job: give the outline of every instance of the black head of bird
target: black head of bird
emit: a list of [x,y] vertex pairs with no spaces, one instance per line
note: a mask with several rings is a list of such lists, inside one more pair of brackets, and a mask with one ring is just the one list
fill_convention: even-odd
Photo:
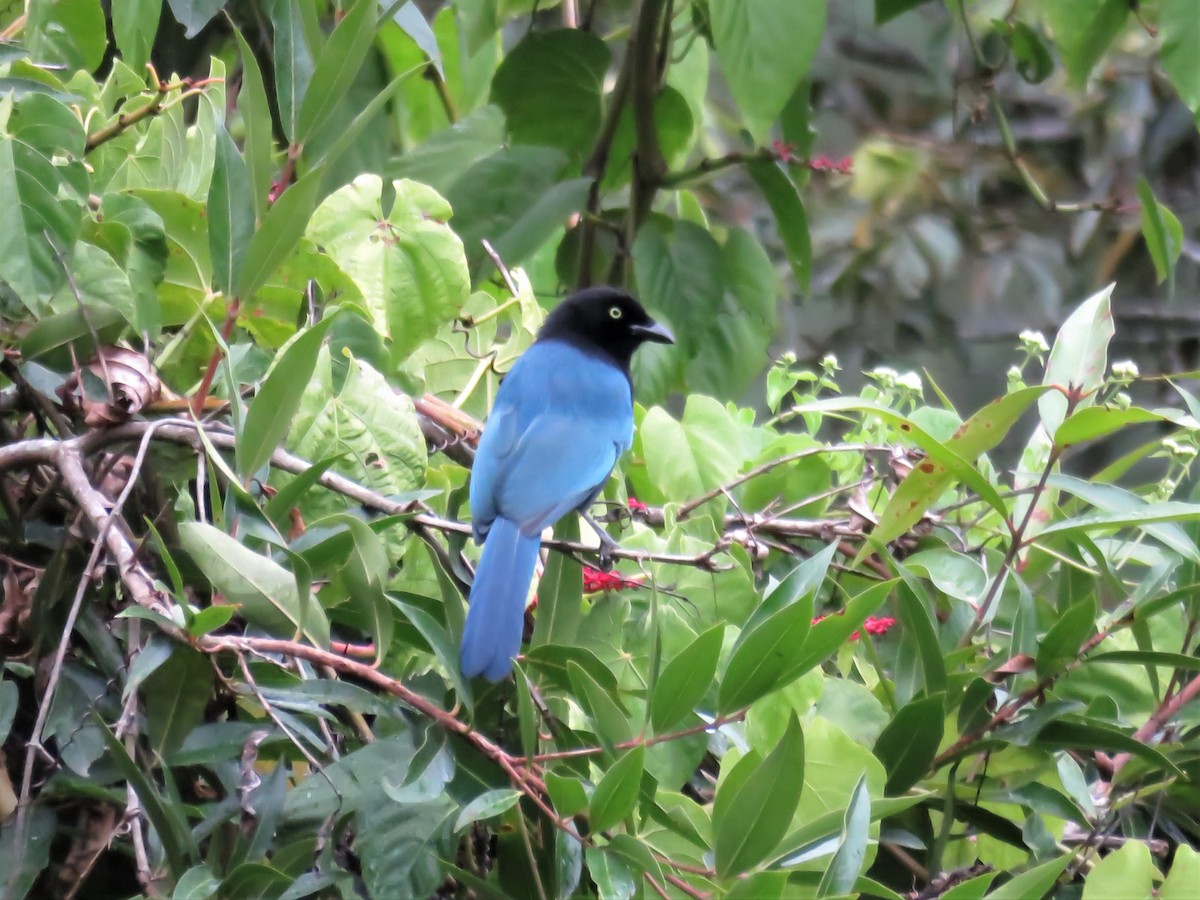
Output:
[[567,297],[548,316],[538,334],[538,340],[554,339],[568,343],[586,352],[609,357],[627,372],[634,352],[644,342],[674,344],[674,337],[669,329],[655,321],[632,295],[615,287],[601,286],[579,290]]

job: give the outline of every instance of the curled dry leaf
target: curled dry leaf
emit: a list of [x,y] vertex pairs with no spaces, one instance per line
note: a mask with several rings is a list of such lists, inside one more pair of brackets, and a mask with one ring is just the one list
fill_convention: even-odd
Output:
[[[93,427],[123,423],[162,395],[163,387],[149,360],[142,354],[120,347],[106,346],[87,364],[83,373],[76,373],[69,377],[59,389],[60,399],[69,410],[82,412],[85,424]],[[99,391],[83,382],[99,383]]]

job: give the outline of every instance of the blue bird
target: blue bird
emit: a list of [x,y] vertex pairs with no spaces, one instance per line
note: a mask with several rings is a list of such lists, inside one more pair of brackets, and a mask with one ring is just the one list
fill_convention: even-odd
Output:
[[498,681],[508,675],[521,644],[525,603],[538,556],[541,532],[575,509],[599,534],[604,555],[615,543],[587,513],[621,455],[632,443],[634,426],[630,366],[633,353],[644,342],[674,343],[671,331],[654,321],[631,295],[613,287],[595,287],[573,293],[549,314],[531,347],[516,362],[502,382],[475,455],[470,486],[470,505],[475,540],[484,544],[471,589],[461,651],[462,674]]

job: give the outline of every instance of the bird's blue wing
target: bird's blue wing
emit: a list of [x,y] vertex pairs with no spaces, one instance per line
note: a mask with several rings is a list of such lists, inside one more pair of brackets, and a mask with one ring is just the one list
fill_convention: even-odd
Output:
[[616,462],[632,441],[632,396],[628,378],[613,365],[558,342],[540,342],[531,347],[514,366],[502,384],[478,450],[472,476],[471,508],[477,534],[499,515],[516,522],[524,534],[536,534],[569,511],[579,507],[602,486]]

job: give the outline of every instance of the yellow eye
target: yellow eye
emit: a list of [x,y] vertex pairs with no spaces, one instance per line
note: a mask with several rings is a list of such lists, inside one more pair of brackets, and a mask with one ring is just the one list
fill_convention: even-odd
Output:
[[623,312],[621,308],[615,306],[610,308],[608,312],[611,318],[615,320],[621,319],[623,315]]

